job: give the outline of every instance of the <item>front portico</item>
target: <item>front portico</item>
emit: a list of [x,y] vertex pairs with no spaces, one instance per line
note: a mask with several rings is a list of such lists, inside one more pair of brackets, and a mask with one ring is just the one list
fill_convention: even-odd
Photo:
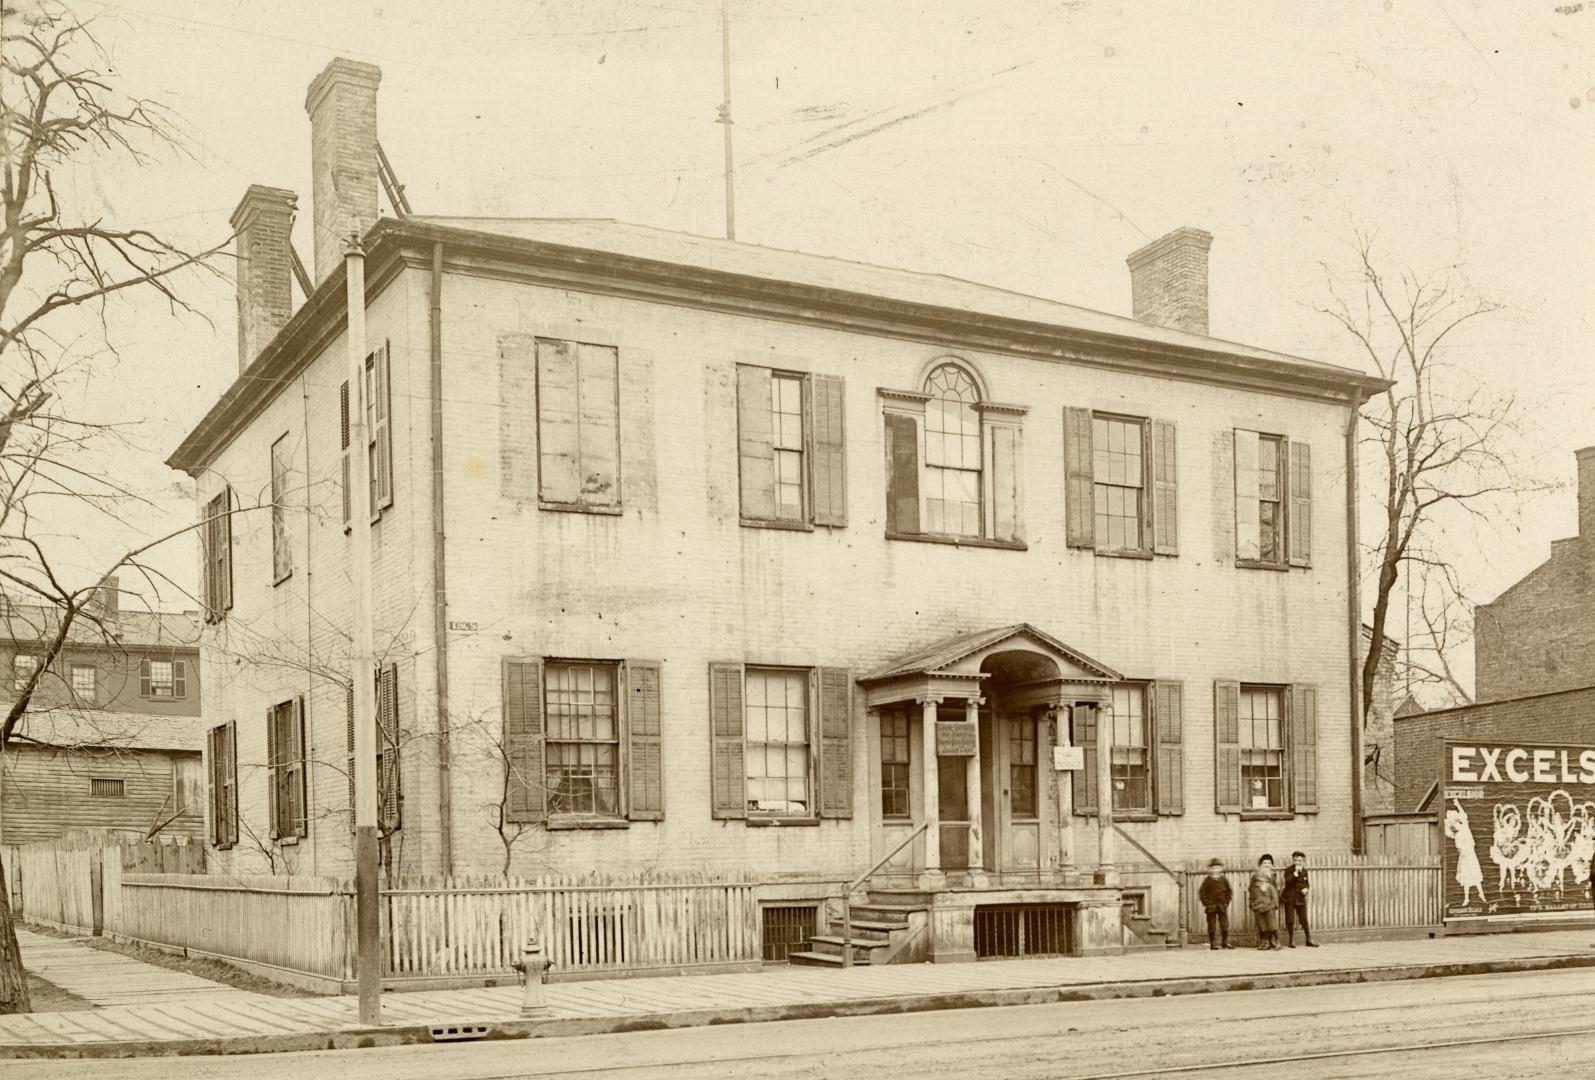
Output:
[[[974,910],[997,905],[1064,905],[1072,915],[1072,952],[1109,952],[1122,944],[1110,815],[1099,815],[1092,826],[1072,815],[1072,789],[1079,763],[1070,761],[1071,730],[1090,720],[1107,720],[1111,685],[1123,679],[1118,672],[1030,625],[1020,624],[952,636],[892,661],[857,680],[864,690],[871,755],[873,850],[876,861],[891,856],[876,876],[881,885],[924,895],[930,908],[931,959],[974,959]],[[1111,766],[1103,761],[1097,771],[1099,785],[1111,784]],[[1108,755],[1106,740],[1097,740],[1102,758]],[[1097,805],[1112,805],[1105,794]]]

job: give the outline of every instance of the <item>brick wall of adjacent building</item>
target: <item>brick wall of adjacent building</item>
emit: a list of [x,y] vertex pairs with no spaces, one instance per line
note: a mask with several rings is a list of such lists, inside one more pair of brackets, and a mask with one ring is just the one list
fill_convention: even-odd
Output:
[[1476,699],[1483,701],[1512,698],[1595,685],[1595,446],[1576,451],[1580,535],[1553,542],[1549,559],[1489,604],[1480,605],[1475,612]]
[[[989,353],[959,353],[998,401],[1025,405],[1022,478],[1025,551],[885,540],[881,388],[914,390],[944,350],[908,341],[449,273],[443,286],[444,460],[450,620],[474,628],[449,634],[454,867],[465,873],[497,870],[504,850],[492,826],[504,777],[497,753],[505,656],[656,660],[662,662],[665,820],[606,830],[531,831],[514,846],[516,872],[759,869],[777,877],[843,877],[872,861],[876,734],[855,692],[853,818],[805,828],[761,828],[710,818],[707,665],[712,661],[850,668],[855,675],[953,633],[1026,621],[1132,677],[1184,682],[1183,816],[1129,826],[1164,859],[1263,850],[1345,851],[1350,843],[1351,756],[1343,452],[1345,406]],[[342,694],[349,582],[340,516],[337,391],[345,362],[341,335],[224,450],[198,485],[201,507],[223,476],[250,499],[267,490],[270,443],[289,432],[304,499],[292,579],[271,585],[269,517],[259,512],[236,527],[234,611],[211,635],[206,672],[221,715],[238,720],[242,818],[262,829],[265,709],[288,693],[306,695],[312,746],[311,837],[275,855],[296,873],[344,873],[349,857]],[[372,302],[369,338],[393,343],[394,501],[373,532],[379,650],[400,666],[401,719],[410,739],[404,761],[405,825],[394,852],[401,868],[437,872],[438,841],[426,272],[409,269]],[[500,339],[531,333],[619,347],[622,514],[557,513],[505,495],[505,446],[535,419],[504,416]],[[845,378],[847,526],[803,532],[739,525],[735,366],[744,362]],[[1175,421],[1179,435],[1179,557],[1113,559],[1064,547],[1062,410],[1069,405]],[[1319,704],[1319,812],[1264,822],[1214,813],[1213,680],[1316,685]],[[1231,429],[1279,432],[1314,448],[1313,567],[1280,572],[1235,567]],[[307,665],[238,662],[268,644],[315,658]],[[259,869],[262,847],[242,842],[218,867]],[[1074,847],[1086,857],[1093,832],[1082,825]]]
[[[1387,637],[1375,675],[1373,693],[1363,729],[1363,752],[1365,757],[1363,806],[1366,813],[1384,813],[1393,811],[1394,795],[1393,774],[1394,748],[1393,716],[1397,703],[1395,697],[1394,672],[1398,644]],[[1365,658],[1372,641],[1372,630],[1364,625],[1362,639],[1364,652],[1360,660]]]
[[1446,739],[1476,739],[1482,741],[1565,744],[1595,747],[1595,686],[1397,717],[1394,722],[1396,747],[1396,812],[1415,812],[1441,774],[1441,742]]

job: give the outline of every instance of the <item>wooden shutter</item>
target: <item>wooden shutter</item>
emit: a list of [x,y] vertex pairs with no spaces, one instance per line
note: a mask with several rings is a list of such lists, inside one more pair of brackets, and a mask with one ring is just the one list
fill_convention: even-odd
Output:
[[619,464],[618,373],[618,350],[614,347],[583,344],[577,346],[577,385],[579,416],[578,433],[579,500],[585,506],[618,506],[620,502]]
[[226,802],[225,811],[226,831],[224,837],[225,842],[230,845],[236,844],[238,839],[238,802],[237,777],[236,722],[229,721],[226,726],[225,741],[225,768],[224,781],[226,788]]
[[375,442],[375,458],[373,464],[371,513],[374,515],[393,504],[392,471],[391,378],[389,343],[384,343],[381,349],[373,354],[375,422],[371,435]]
[[1174,422],[1154,419],[1151,423],[1151,500],[1153,536],[1152,549],[1157,554],[1174,555],[1178,553],[1178,515],[1176,434]]
[[709,696],[712,745],[711,769],[712,817],[719,819],[745,818],[747,813],[744,744],[743,670],[741,663],[710,663],[709,668]]
[[304,698],[300,696],[293,700],[292,734],[294,739],[293,756],[295,767],[291,789],[293,811],[290,820],[293,836],[302,837],[308,836],[307,791],[307,775]]
[[1156,812],[1161,815],[1183,815],[1183,683],[1176,681],[1159,680],[1150,685],[1155,731],[1156,760],[1155,764]]
[[351,831],[356,827],[355,744],[355,710],[354,689],[352,683],[344,685],[346,727],[347,767],[347,803],[350,816],[350,827]]
[[543,501],[574,504],[578,501],[580,488],[577,427],[578,417],[577,360],[575,346],[570,342],[540,339],[536,343],[537,421],[539,465],[539,496]]
[[1098,769],[1096,747],[1097,730],[1100,713],[1095,707],[1076,705],[1070,709],[1071,742],[1083,749],[1083,768],[1073,773],[1072,798],[1073,812],[1077,815],[1096,815],[1098,803],[1097,781]]
[[222,770],[223,760],[222,740],[225,732],[225,725],[218,725],[209,730],[207,739],[210,797],[210,833],[212,844],[219,845],[223,843],[222,837],[225,825],[223,806],[225,794],[224,775]]
[[1064,419],[1066,545],[1072,548],[1095,548],[1092,414],[1089,409],[1065,407]]
[[885,439],[887,483],[886,531],[901,534],[915,534],[920,532],[918,422],[913,416],[889,412],[885,414]]
[[1314,685],[1295,684],[1289,688],[1289,714],[1291,746],[1293,804],[1296,813],[1316,813],[1318,788],[1317,731],[1317,691]]
[[849,819],[853,816],[853,795],[851,733],[852,728],[851,707],[852,678],[847,668],[819,668],[818,673],[819,734],[820,740],[819,817]]
[[140,696],[148,699],[152,694],[151,661],[143,658],[140,662]]
[[510,334],[499,338],[499,467],[501,495],[512,500],[530,502],[538,498],[537,412],[535,338],[525,334]]
[[397,676],[397,665],[389,664],[378,671],[377,698],[377,714],[379,749],[383,768],[378,778],[378,822],[381,832],[392,832],[402,826],[402,785],[400,767],[400,733]]
[[1288,449],[1289,461],[1288,482],[1289,512],[1287,521],[1289,534],[1288,545],[1290,566],[1309,567],[1311,558],[1312,506],[1311,462],[1309,445],[1301,442],[1291,442]]
[[771,520],[775,518],[774,461],[770,369],[738,364],[737,375],[738,460],[741,517],[752,520]]
[[628,660],[624,666],[627,688],[626,707],[629,783],[628,817],[632,820],[662,820],[664,816],[662,778],[661,665],[657,660]]
[[1240,813],[1243,808],[1240,777],[1239,716],[1240,683],[1230,680],[1216,680],[1214,684],[1215,744],[1215,810],[1220,813]]
[[845,385],[842,377],[815,375],[810,380],[812,431],[810,462],[813,520],[815,525],[842,526],[847,525],[847,499],[845,425]]
[[506,820],[512,822],[539,822],[545,820],[543,726],[541,678],[542,662],[540,658],[505,658],[503,670],[504,758],[507,771],[505,802]]
[[1017,542],[1022,540],[1020,479],[1021,430],[1005,425],[990,425],[990,446],[991,512],[990,535],[993,539]]
[[1260,559],[1260,537],[1258,455],[1259,434],[1255,432],[1237,429],[1233,431],[1236,546],[1236,559],[1255,561]]
[[342,525],[346,531],[351,526],[353,497],[350,484],[352,467],[350,453],[351,429],[351,418],[350,383],[346,380],[340,384],[339,393],[340,425],[341,480],[342,496]]
[[279,788],[282,780],[282,773],[278,758],[279,742],[278,735],[278,709],[274,706],[268,706],[266,713],[266,753],[269,835],[272,840],[279,838],[280,833],[279,826],[281,805]]
[[186,697],[186,662],[181,660],[173,660],[173,698],[181,699]]

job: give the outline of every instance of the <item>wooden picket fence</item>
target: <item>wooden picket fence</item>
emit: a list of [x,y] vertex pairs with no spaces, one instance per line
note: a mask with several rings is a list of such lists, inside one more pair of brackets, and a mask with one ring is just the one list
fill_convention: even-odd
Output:
[[167,837],[151,843],[117,834],[71,832],[52,840],[21,845],[5,845],[0,855],[3,859],[13,912],[34,922],[67,931],[99,934],[104,928],[104,876],[108,868],[146,869],[189,874],[205,873],[205,846],[186,837]]
[[[1338,856],[1328,863],[1309,864],[1309,919],[1314,932],[1323,931],[1424,928],[1441,926],[1441,866],[1438,860],[1420,862],[1402,856]],[[1247,903],[1247,887],[1256,863],[1254,857],[1225,858],[1226,876],[1232,888],[1232,901],[1228,910],[1232,937],[1255,939],[1255,923]],[[1193,938],[1205,938],[1207,921],[1197,893],[1207,872],[1193,864],[1186,868],[1187,919]],[[1281,879],[1283,867],[1275,867],[1276,881]]]
[[761,959],[760,914],[753,879],[693,876],[646,882],[594,875],[517,880],[489,877],[421,878],[397,882],[381,892],[388,975],[403,979],[453,979],[511,974],[529,937],[539,941],[554,973],[600,973],[680,971],[756,963]]

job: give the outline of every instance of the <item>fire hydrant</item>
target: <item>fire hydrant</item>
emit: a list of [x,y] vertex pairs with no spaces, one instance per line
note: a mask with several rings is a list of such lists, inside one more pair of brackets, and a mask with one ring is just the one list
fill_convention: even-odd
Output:
[[546,981],[549,963],[538,940],[531,937],[524,946],[522,962],[512,966],[521,973],[524,989],[521,1017],[548,1017],[551,1011],[545,999],[543,985]]

